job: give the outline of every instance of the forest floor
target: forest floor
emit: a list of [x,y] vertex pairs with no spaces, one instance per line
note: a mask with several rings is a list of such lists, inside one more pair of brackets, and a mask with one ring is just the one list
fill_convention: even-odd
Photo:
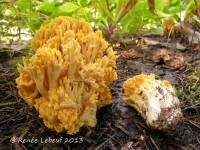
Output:
[[[113,97],[113,103],[98,110],[97,115],[98,122],[95,128],[83,127],[78,134],[72,136],[65,133],[57,133],[46,128],[35,109],[28,106],[18,95],[15,79],[18,75],[14,59],[26,55],[17,50],[26,46],[22,45],[6,46],[0,45],[5,51],[0,51],[0,140],[0,149],[6,150],[9,149],[15,149],[19,150],[23,149],[34,150],[40,149],[47,150],[74,149],[79,150],[92,149],[107,149],[116,150],[120,149],[127,150],[131,149],[134,150],[171,150],[175,149],[190,150],[195,150],[200,149],[200,64],[200,52],[197,47],[193,47],[182,39],[184,38],[169,39],[155,35],[151,35],[143,37],[134,37],[131,41],[125,42],[126,37],[116,38],[111,41],[113,48],[119,55],[117,62],[117,67],[118,79],[110,86]],[[179,97],[184,118],[182,123],[173,130],[160,131],[150,129],[145,123],[138,113],[132,108],[123,103],[121,93],[121,85],[125,79],[141,73],[153,73],[159,76],[159,78],[169,80],[176,88],[178,97]],[[27,142],[21,143],[10,141],[12,138],[19,139],[45,139],[47,138],[58,139],[63,138],[62,142],[56,143],[43,143],[41,140],[34,143]],[[72,143],[68,140],[80,137],[83,141],[76,143],[71,140]]]

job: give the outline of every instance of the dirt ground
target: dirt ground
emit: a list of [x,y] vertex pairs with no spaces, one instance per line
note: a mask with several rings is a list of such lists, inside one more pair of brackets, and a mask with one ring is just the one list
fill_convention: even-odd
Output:
[[[118,79],[110,87],[113,97],[113,104],[105,107],[98,110],[97,115],[98,122],[96,128],[83,127],[78,134],[71,136],[64,133],[57,133],[46,128],[34,108],[30,108],[18,95],[15,82],[15,78],[18,76],[15,63],[12,60],[25,54],[14,51],[11,56],[4,51],[0,52],[0,140],[0,149],[4,150],[11,149],[15,149],[19,150],[23,149],[34,150],[40,149],[47,150],[73,149],[77,150],[94,149],[107,149],[116,150],[120,149],[127,150],[172,150],[176,149],[189,150],[196,150],[200,149],[200,99],[195,95],[187,79],[195,69],[200,72],[200,51],[196,50],[199,47],[194,47],[182,40],[184,39],[169,40],[164,37],[155,36],[148,36],[135,38],[125,44],[121,37],[111,41],[114,50],[118,52],[119,57],[117,63],[117,67]],[[178,91],[182,92],[178,94],[181,104],[181,108],[184,115],[184,120],[175,129],[171,129],[164,131],[153,130],[148,127],[138,113],[132,108],[123,103],[121,92],[121,85],[125,79],[141,73],[153,73],[159,76],[159,78],[169,80],[175,86]],[[37,142],[35,143],[19,143],[10,141],[13,137],[25,139],[29,139],[33,138],[37,139],[46,138],[58,139],[62,137],[65,140],[57,144]],[[71,143],[67,140],[77,138],[83,140]],[[198,79],[195,84],[200,86],[200,82]]]

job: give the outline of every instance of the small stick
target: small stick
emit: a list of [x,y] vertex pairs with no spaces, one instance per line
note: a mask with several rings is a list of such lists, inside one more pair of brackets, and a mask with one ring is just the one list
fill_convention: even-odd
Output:
[[116,134],[113,135],[102,143],[94,150],[99,150],[103,145],[112,139],[115,135]]
[[190,120],[187,121],[190,123],[199,129],[200,129],[200,126],[194,122]]
[[14,102],[2,103],[1,102],[0,107],[4,107],[10,105],[14,105],[20,102],[21,101],[16,101],[18,102]]
[[155,147],[157,150],[159,150],[159,149],[153,138],[150,136],[150,140],[151,138],[152,143]]

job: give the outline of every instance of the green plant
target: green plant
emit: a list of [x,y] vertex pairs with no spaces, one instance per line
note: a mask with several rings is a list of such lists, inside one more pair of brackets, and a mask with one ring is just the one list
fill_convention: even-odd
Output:
[[10,40],[21,39],[21,36],[28,34],[34,35],[42,23],[48,22],[50,20],[58,16],[71,16],[84,19],[91,23],[94,28],[95,29],[99,28],[103,30],[105,34],[110,35],[117,33],[123,33],[132,32],[143,33],[147,32],[151,30],[160,32],[162,29],[162,19],[168,16],[174,16],[178,22],[180,19],[181,21],[182,13],[186,7],[187,14],[191,14],[191,13],[195,15],[194,10],[199,6],[199,2],[196,0],[187,1],[189,0],[162,0],[164,1],[156,0],[66,0],[68,1],[60,0],[0,0],[0,36],[5,37],[10,37]]

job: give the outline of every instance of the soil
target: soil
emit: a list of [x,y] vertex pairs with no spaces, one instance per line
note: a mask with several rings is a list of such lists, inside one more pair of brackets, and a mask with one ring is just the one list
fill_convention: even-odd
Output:
[[[57,133],[45,127],[36,110],[30,107],[19,97],[15,83],[15,79],[18,75],[15,64],[13,60],[25,54],[17,51],[13,52],[11,58],[7,51],[2,51],[0,58],[0,114],[0,149],[4,150],[11,149],[15,149],[19,150],[23,149],[34,150],[40,149],[47,150],[74,149],[78,150],[93,149],[107,149],[116,150],[120,149],[127,150],[131,149],[134,150],[174,150],[172,149],[195,150],[200,149],[200,101],[195,97],[187,78],[195,68],[200,68],[200,64],[196,62],[200,59],[200,52],[190,45],[181,39],[177,39],[169,40],[164,37],[153,35],[152,36],[140,37],[126,44],[119,38],[111,41],[114,50],[118,52],[119,56],[117,63],[117,67],[118,79],[110,87],[113,97],[113,104],[99,109],[97,113],[98,122],[95,128],[82,127],[77,135],[68,135],[65,133]],[[154,130],[147,126],[137,111],[125,104],[122,99],[121,93],[122,91],[121,86],[125,79],[141,73],[153,73],[159,76],[159,78],[170,81],[176,88],[182,90],[182,94],[178,95],[181,103],[181,108],[184,115],[184,120],[174,129],[170,129],[163,131]],[[12,142],[14,136],[15,139],[33,139],[32,144],[30,141]],[[47,142],[45,143],[44,139],[50,139],[63,139],[57,143]],[[200,84],[198,80],[197,84]],[[179,44],[177,48],[177,43]]]

